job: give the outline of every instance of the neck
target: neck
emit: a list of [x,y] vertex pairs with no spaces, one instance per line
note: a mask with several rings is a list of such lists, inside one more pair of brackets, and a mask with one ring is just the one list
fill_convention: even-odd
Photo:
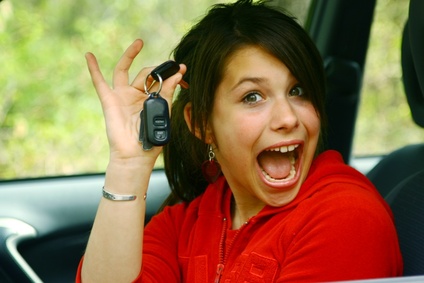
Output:
[[232,229],[234,230],[238,229],[242,226],[249,221],[249,219],[258,214],[262,209],[265,205],[263,203],[253,202],[239,201],[238,202],[236,198],[233,198],[231,204]]

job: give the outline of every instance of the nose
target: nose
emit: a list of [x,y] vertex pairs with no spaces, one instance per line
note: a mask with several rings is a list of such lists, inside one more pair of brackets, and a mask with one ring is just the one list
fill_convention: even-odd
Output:
[[276,100],[272,105],[271,124],[272,129],[277,131],[282,130],[286,131],[290,131],[299,126],[299,118],[295,106],[291,104],[287,97],[281,97]]

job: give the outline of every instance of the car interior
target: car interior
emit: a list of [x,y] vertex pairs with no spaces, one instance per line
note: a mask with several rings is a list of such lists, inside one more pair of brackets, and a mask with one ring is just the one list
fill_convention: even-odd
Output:
[[[85,248],[101,194],[104,175],[96,174],[49,177],[0,181],[0,282],[74,282],[77,267]],[[312,0],[308,20],[305,25],[323,57],[327,78],[328,148],[340,151],[346,163],[353,164],[352,146],[361,94],[369,40],[377,0]],[[424,139],[421,143],[409,144],[379,158],[372,170],[366,170],[366,176],[374,183],[393,211],[404,261],[404,276],[399,278],[386,278],[354,281],[350,282],[424,282]],[[419,127],[424,128],[424,16],[424,0],[409,0],[409,14],[401,39],[401,66],[404,89],[413,120]],[[163,169],[155,169],[152,173],[148,190],[146,222],[155,214],[169,193],[169,186]],[[379,121],[368,121],[378,127]]]
[[[404,275],[424,274],[424,224],[424,143],[405,146],[384,157],[366,176],[374,183],[391,207],[395,216],[400,244],[404,261]],[[424,127],[424,55],[422,51],[424,47],[424,39],[422,35],[424,31],[424,22],[421,11],[424,11],[424,1],[410,0],[409,17],[403,32],[401,56],[402,60],[403,80],[406,95],[414,122],[421,127]]]

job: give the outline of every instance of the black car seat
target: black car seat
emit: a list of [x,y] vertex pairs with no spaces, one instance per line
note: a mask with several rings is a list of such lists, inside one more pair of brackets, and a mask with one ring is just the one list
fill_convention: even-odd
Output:
[[[424,1],[420,0],[411,0],[409,8],[409,18],[403,33],[402,48],[402,60],[403,82],[407,100],[411,110],[413,120],[419,127],[424,127],[424,19],[423,15],[424,9]],[[409,176],[419,171],[424,169],[424,140],[423,143],[406,146],[391,153],[382,159],[367,175],[367,176],[375,185],[384,198],[386,197],[394,187]]]
[[[380,191],[390,206],[393,212],[398,233],[400,246],[404,261],[404,276],[424,275],[424,141],[420,144],[410,145],[395,151],[384,158],[377,165],[368,175]],[[402,65],[404,86],[413,119],[417,125],[424,127],[424,19],[423,15],[424,7],[424,0],[410,0],[409,17],[403,33],[402,50]]]
[[398,233],[399,241],[404,263],[404,276],[424,275],[424,170],[421,170],[407,178],[395,187],[387,196],[386,200],[390,205],[394,214]]

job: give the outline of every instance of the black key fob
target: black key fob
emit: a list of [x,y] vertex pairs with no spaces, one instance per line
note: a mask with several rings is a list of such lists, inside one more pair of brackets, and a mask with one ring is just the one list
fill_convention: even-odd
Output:
[[140,131],[140,135],[139,140],[142,142],[144,150],[150,150],[154,146],[160,146],[164,145],[169,142],[170,134],[170,123],[169,110],[167,101],[156,93],[152,93],[149,97],[144,103],[143,109],[140,114],[141,122]]
[[174,62],[176,61],[169,60],[156,67],[150,74],[150,76],[152,76],[155,81],[159,81],[159,75],[163,81],[170,77],[178,72],[180,68],[178,63]]
[[167,144],[170,138],[170,121],[168,104],[166,100],[160,96],[163,81],[178,72],[180,66],[174,61],[170,60],[165,62],[157,67],[149,74],[154,80],[150,87],[156,82],[159,82],[159,88],[157,92],[149,93],[149,89],[146,84],[148,76],[146,77],[145,84],[145,91],[149,96],[145,101],[143,105],[143,109],[140,113],[141,124],[140,125],[139,140],[143,146],[143,150],[149,150],[154,146],[161,146]]

